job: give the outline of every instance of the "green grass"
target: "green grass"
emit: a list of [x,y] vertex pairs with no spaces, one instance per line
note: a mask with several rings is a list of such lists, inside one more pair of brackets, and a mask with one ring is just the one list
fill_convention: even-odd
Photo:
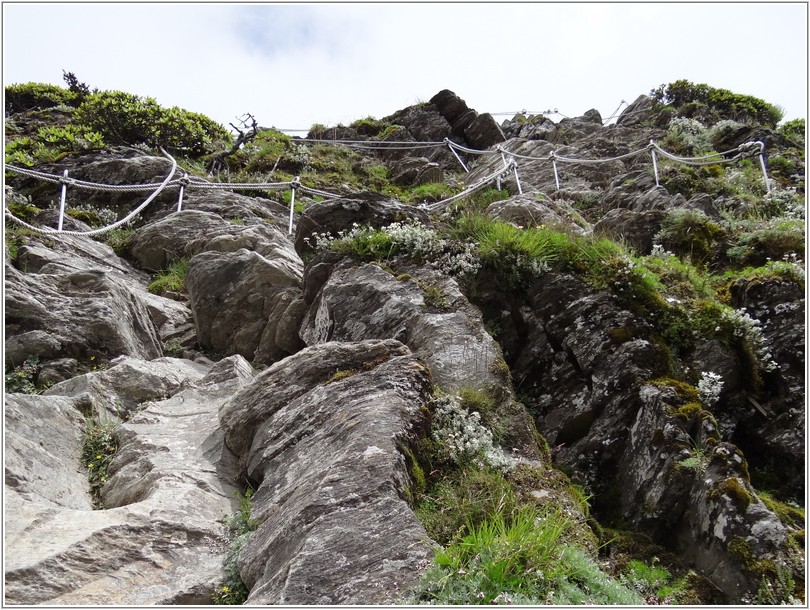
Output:
[[563,544],[564,535],[572,526],[570,519],[559,511],[539,509],[530,505],[525,505],[509,514],[499,512],[478,524],[468,528],[470,532],[457,541],[438,551],[433,564],[426,572],[414,595],[416,602],[445,605],[492,604],[508,603],[523,604],[641,604],[644,600],[609,576],[582,550]]
[[212,597],[213,605],[243,605],[247,599],[249,592],[241,577],[237,563],[239,551],[247,540],[257,528],[259,523],[251,518],[253,489],[249,488],[243,494],[236,492],[239,500],[239,510],[233,515],[225,518],[225,524],[231,531],[233,537],[223,565],[227,576],[226,582],[216,589]]
[[101,509],[105,508],[101,499],[101,490],[106,482],[108,468],[118,448],[119,441],[116,431],[117,423],[113,421],[101,421],[93,419],[88,423],[82,448],[81,459],[88,472],[88,477],[90,484],[90,491],[93,502],[94,508]]
[[166,292],[181,292],[185,290],[184,282],[188,271],[189,260],[185,259],[178,259],[169,263],[167,267],[156,274],[154,280],[149,284],[148,288],[149,292],[156,294],[162,294]]

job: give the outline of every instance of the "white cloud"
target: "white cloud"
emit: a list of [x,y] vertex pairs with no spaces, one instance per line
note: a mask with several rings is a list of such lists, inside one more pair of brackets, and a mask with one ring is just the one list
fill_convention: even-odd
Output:
[[408,4],[248,5],[220,4],[3,4],[4,11],[4,83],[34,81],[61,83],[61,69],[70,70],[91,86],[153,96],[163,105],[178,105],[226,123],[245,112],[252,112],[262,124],[286,128],[307,128],[313,123],[345,123],[367,115],[381,117],[420,100],[426,101],[444,87],[453,90],[480,112],[556,109],[573,116],[595,107],[606,117],[624,99],[629,102],[660,84],[682,78],[756,96],[786,108],[787,119],[806,116],[807,64],[806,4],[612,4],[462,4],[442,3]]

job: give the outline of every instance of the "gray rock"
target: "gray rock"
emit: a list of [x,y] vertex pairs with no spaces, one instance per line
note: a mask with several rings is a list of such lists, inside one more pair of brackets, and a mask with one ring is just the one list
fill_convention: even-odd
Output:
[[265,256],[274,255],[287,247],[286,234],[276,227],[262,222],[258,224],[248,225],[236,224],[217,214],[196,210],[184,210],[167,216],[139,230],[133,235],[129,253],[142,268],[155,271],[165,268],[170,261],[190,257],[201,252],[210,250],[224,252],[230,252],[243,248],[255,251]]
[[447,305],[445,311],[431,312],[423,290],[412,280],[401,281],[374,264],[357,267],[341,266],[334,270],[311,307],[301,329],[301,337],[309,346],[331,341],[355,341],[363,339],[396,339],[407,343],[411,350],[424,359],[437,383],[447,391],[453,391],[468,384],[482,388],[498,379],[489,371],[500,354],[497,345],[484,330],[479,314],[472,318],[468,312],[457,311],[454,303],[466,303],[454,281],[447,278],[434,277],[431,284],[445,295]]
[[7,265],[6,270],[6,334],[11,337],[17,336],[17,340],[7,342],[6,358],[19,363],[32,354],[44,359],[68,357],[86,360],[89,355],[97,354],[109,359],[122,355],[151,359],[162,355],[158,332],[145,303],[130,286],[110,273],[100,269],[77,271],[63,275],[39,274],[25,274]]
[[[50,509],[90,510],[89,483],[80,461],[85,428],[85,419],[68,398],[7,394],[5,402],[5,490],[14,496],[13,506],[32,504]],[[25,535],[18,529],[21,523],[6,513],[6,530],[7,560],[13,547],[14,536]]]
[[515,136],[521,138],[531,140],[544,140],[553,143],[558,143],[560,135],[556,125],[549,119],[541,115],[536,115],[525,121],[519,128]]
[[[376,604],[397,602],[419,578],[419,566],[432,556],[431,542],[406,502],[412,485],[403,448],[415,440],[412,430],[423,425],[424,407],[430,396],[430,379],[423,367],[403,344],[392,340],[351,343],[327,343],[311,347],[269,368],[221,408],[220,415],[230,447],[247,462],[247,475],[260,482],[251,516],[262,524],[246,542],[239,554],[240,575],[250,589],[249,604]],[[330,382],[331,373],[344,370],[346,377]]]
[[641,95],[624,109],[616,120],[616,124],[625,127],[638,126],[652,122],[655,117],[652,99],[646,95]]
[[529,459],[539,459],[534,427],[522,407],[514,408],[508,372],[498,345],[484,327],[480,312],[469,304],[453,279],[421,266],[393,263],[404,273],[400,279],[374,265],[353,266],[348,260],[332,268],[330,276],[323,272],[311,281],[325,281],[319,291],[307,286],[304,291],[317,294],[301,327],[301,337],[309,346],[334,341],[355,341],[365,339],[394,339],[406,343],[412,352],[426,364],[436,384],[446,392],[455,392],[463,388],[471,388],[486,392],[499,388],[496,393],[503,410],[504,445],[519,452]]
[[83,404],[92,405],[93,414],[103,419],[116,418],[126,420],[140,407],[151,401],[161,401],[176,393],[184,384],[202,379],[209,368],[187,360],[172,358],[160,358],[147,362],[137,359],[125,357],[113,362],[110,368],[75,377],[54,385],[43,393],[49,396],[67,396],[79,399]]
[[510,222],[519,226],[530,228],[544,225],[575,234],[583,234],[589,228],[587,224],[565,200],[559,199],[550,199],[539,193],[534,192],[514,196],[508,199],[491,203],[486,210],[486,214],[494,218]]
[[[186,388],[166,401],[155,402],[120,427],[120,446],[101,494],[108,510],[91,510],[86,481],[79,459],[85,420],[66,397],[52,396],[16,397],[13,404],[26,411],[25,417],[7,418],[7,434],[17,455],[24,451],[25,460],[6,462],[5,569],[5,602],[10,604],[101,605],[208,604],[215,587],[224,580],[223,562],[228,545],[227,532],[219,520],[237,509],[233,485],[236,469],[234,458],[224,446],[217,418],[218,405],[253,377],[245,360],[235,357],[217,364],[206,377],[190,382]],[[47,425],[40,425],[27,413],[32,410],[47,418]],[[48,485],[30,475],[47,471]],[[107,391],[115,396],[118,390],[108,385]],[[118,394],[123,403],[133,399]]]
[[601,219],[592,227],[595,234],[604,235],[618,241],[622,241],[642,255],[650,254],[654,241],[654,237],[660,229],[666,214],[663,210],[654,210],[637,212],[624,208],[615,208],[607,211]]
[[464,137],[471,146],[480,150],[484,150],[496,144],[502,143],[506,140],[500,127],[490,113],[484,113],[475,117],[464,129]]
[[[733,601],[759,588],[759,575],[750,569],[753,561],[766,560],[791,564],[791,558],[785,554],[786,528],[765,506],[750,486],[745,461],[740,452],[733,444],[718,442],[718,432],[706,411],[688,418],[672,416],[679,401],[671,390],[643,384],[640,390],[642,405],[630,430],[629,445],[618,469],[624,479],[623,518],[651,532],[656,539],[671,541],[675,535],[679,552],[690,560]],[[748,547],[748,557],[740,557],[740,540]]]
[[428,216],[424,211],[412,206],[405,205],[386,196],[372,192],[364,192],[341,198],[336,201],[312,204],[305,209],[296,228],[295,239],[295,248],[299,255],[312,251],[305,240],[310,238],[316,233],[329,233],[334,236],[343,231],[350,231],[354,224],[376,228],[384,227],[394,222],[402,222],[413,218],[423,224],[429,224]]
[[204,348],[223,355],[237,353],[249,359],[259,361],[256,357],[259,352],[263,362],[276,360],[290,353],[275,341],[277,333],[290,337],[285,325],[299,326],[299,318],[287,319],[285,313],[301,294],[302,264],[289,244],[286,249],[278,248],[275,256],[266,257],[255,251],[240,249],[233,252],[204,252],[191,258],[186,281],[199,344]]
[[445,89],[436,94],[430,99],[430,103],[434,105],[438,111],[449,123],[453,123],[463,114],[469,110],[467,104],[452,91]]

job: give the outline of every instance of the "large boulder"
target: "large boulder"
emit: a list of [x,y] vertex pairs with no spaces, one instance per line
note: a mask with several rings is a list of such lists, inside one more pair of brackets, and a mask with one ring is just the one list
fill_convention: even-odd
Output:
[[[84,393],[82,386],[60,388],[64,395],[35,396],[7,395],[5,506],[5,604],[103,605],[208,604],[216,586],[226,580],[223,565],[228,545],[228,534],[220,519],[237,510],[234,457],[224,446],[217,415],[220,404],[253,377],[251,367],[238,356],[218,363],[202,378],[195,372],[184,380],[184,389],[170,398],[149,403],[118,428],[120,445],[100,494],[106,509],[92,510],[88,481],[80,459],[86,426],[85,418],[77,408]],[[136,400],[122,384],[111,383],[105,390],[127,404]],[[174,372],[182,377],[189,367],[179,362]],[[166,363],[158,363],[154,375],[166,373]],[[141,362],[137,369],[149,370],[149,363]]]
[[224,355],[237,353],[257,363],[269,363],[294,352],[302,346],[295,335],[303,310],[299,303],[301,294],[302,264],[287,241],[287,246],[277,248],[275,256],[265,256],[255,251],[242,248],[235,251],[205,251],[191,258],[185,282],[200,346],[216,354]]
[[425,363],[438,387],[450,394],[466,388],[491,393],[495,387],[495,397],[499,404],[500,424],[504,430],[503,445],[529,459],[541,459],[535,429],[523,406],[513,400],[508,370],[498,345],[484,327],[480,312],[467,301],[454,280],[436,271],[403,262],[393,262],[402,273],[397,277],[373,264],[355,266],[351,261],[313,262],[319,268],[317,273],[308,274],[304,290],[313,300],[301,327],[301,336],[308,346],[333,341],[356,341],[364,339],[395,339],[403,342]]
[[429,224],[427,213],[413,206],[405,205],[382,194],[371,192],[352,194],[330,202],[316,203],[308,206],[302,214],[295,233],[295,249],[301,255],[314,249],[306,241],[316,239],[318,234],[326,233],[336,237],[342,231],[349,232],[355,224],[375,228],[385,227],[394,222],[402,222],[414,219],[423,224]]
[[240,549],[238,561],[241,577],[250,590],[247,604],[391,604],[403,599],[408,588],[419,580],[419,569],[432,555],[432,544],[408,504],[412,486],[408,448],[418,439],[418,429],[424,429],[425,407],[430,398],[431,382],[426,370],[404,345],[394,340],[351,343],[326,343],[308,348],[268,369],[221,408],[220,416],[230,447],[242,458],[247,476],[258,484],[251,517],[261,524]]
[[531,228],[543,225],[574,234],[584,234],[589,227],[570,205],[564,199],[550,199],[539,193],[524,193],[505,200],[495,202],[489,205],[485,211],[488,216],[512,223],[518,226]]
[[128,255],[142,268],[155,271],[165,268],[172,260],[187,258],[204,251],[211,250],[226,252],[245,248],[266,256],[272,256],[285,249],[288,241],[284,232],[276,226],[262,222],[247,224],[234,223],[229,216],[218,213],[187,209],[166,216],[136,231],[129,240]]
[[504,142],[506,139],[498,124],[489,112],[479,115],[472,119],[468,125],[464,128],[464,137],[471,147],[481,150],[485,150],[491,146]]
[[146,359],[156,358],[163,354],[158,331],[145,301],[124,282],[102,269],[81,270],[61,275],[23,273],[7,265],[5,286],[6,326],[6,361],[13,365],[18,365],[31,355],[43,359],[53,359],[67,356],[86,361],[97,356],[108,359],[123,355]]

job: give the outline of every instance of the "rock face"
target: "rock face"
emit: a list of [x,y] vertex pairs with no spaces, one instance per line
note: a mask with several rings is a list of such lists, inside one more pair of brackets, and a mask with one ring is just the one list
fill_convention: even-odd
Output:
[[487,392],[495,388],[504,430],[504,447],[530,460],[539,460],[541,456],[533,423],[523,407],[513,400],[508,373],[498,345],[485,329],[479,312],[469,304],[453,279],[422,267],[398,266],[404,273],[397,277],[373,264],[354,266],[346,261],[335,265],[315,259],[305,283],[305,293],[313,299],[301,328],[301,337],[309,346],[334,341],[356,341],[362,338],[395,339],[404,343],[425,363],[437,385],[446,392],[455,392],[467,387]]
[[[261,523],[239,554],[240,574],[251,591],[247,604],[382,604],[396,602],[415,581],[418,565],[433,555],[426,533],[409,507],[411,480],[403,450],[418,437],[414,431],[424,426],[425,406],[430,396],[430,378],[423,366],[400,342],[391,340],[350,343],[324,343],[304,350],[265,371],[252,384],[222,407],[220,415],[229,445],[246,465],[247,475],[258,484],[252,516]],[[324,376],[330,370],[342,375]]]
[[[720,223],[726,198],[656,184],[648,152],[624,156],[662,138],[672,114],[641,95],[608,127],[596,110],[558,122],[519,115],[499,125],[448,90],[390,116],[387,128],[337,127],[320,136],[376,139],[390,142],[453,141],[494,153],[467,158],[471,172],[461,175],[457,158],[444,146],[368,152],[356,166],[387,165],[390,191],[457,176],[456,186],[474,183],[504,167],[494,145],[517,156],[522,195],[437,216],[377,192],[352,193],[328,202],[312,203],[298,215],[295,236],[287,235],[288,207],[261,197],[190,186],[178,213],[176,188],[163,193],[130,228],[133,232],[116,249],[89,238],[20,232],[5,240],[6,380],[14,382],[20,364],[32,360],[40,395],[6,394],[5,596],[6,604],[89,605],[206,604],[231,574],[223,562],[235,553],[235,569],[249,591],[248,604],[401,604],[434,554],[434,545],[412,510],[424,488],[420,449],[431,432],[431,400],[439,393],[475,392],[495,405],[491,418],[502,450],[535,469],[522,493],[561,508],[582,526],[591,551],[599,546],[576,497],[560,501],[569,480],[553,464],[587,489],[595,516],[642,534],[680,556],[732,602],[751,598],[766,572],[788,567],[797,578],[805,574],[798,530],[759,488],[785,499],[804,497],[805,425],[804,286],[776,274],[728,283],[721,300],[751,317],[778,367],[767,371],[751,367],[752,354],[716,337],[698,337],[673,356],[654,321],[617,292],[596,289],[570,274],[535,269],[510,287],[486,265],[474,278],[455,279],[428,260],[394,251],[376,262],[311,247],[318,236],[408,221],[443,229],[468,210],[525,228],[543,225],[574,236],[608,236],[645,255],[671,209],[697,209]],[[37,169],[110,184],[159,183],[169,171],[170,161],[133,147],[76,154]],[[102,421],[116,427],[120,445],[98,496],[92,495],[82,454],[88,427]],[[144,199],[143,193],[69,190],[73,202],[124,214]],[[189,262],[183,290],[164,298],[146,290],[154,274],[180,258]],[[251,519],[259,525],[236,549],[226,518],[241,508],[237,493],[253,488]],[[6,197],[25,208],[25,195],[43,209],[54,196],[55,186],[18,176]],[[694,386],[679,380],[711,369],[725,380],[718,403],[707,410]],[[783,137],[769,130],[731,126],[716,139],[729,147],[754,136],[773,144]],[[510,170],[503,185],[516,194],[516,176]],[[54,223],[55,211],[44,210],[35,221]],[[784,179],[799,164],[783,158]],[[87,228],[70,218],[68,227]]]
[[320,233],[329,233],[335,237],[342,231],[349,232],[355,223],[375,228],[383,227],[395,222],[402,222],[412,219],[419,220],[424,224],[429,222],[427,214],[423,211],[396,201],[379,193],[367,192],[344,197],[332,202],[318,203],[308,206],[296,227],[295,238],[295,249],[300,255],[313,250],[305,241]]
[[25,274],[7,265],[6,270],[6,333],[11,338],[6,347],[6,358],[17,365],[30,355],[48,359],[66,356],[83,359],[97,355],[108,358],[126,355],[148,359],[159,357],[162,353],[158,331],[145,300],[125,284],[103,269],[78,270],[65,274],[47,273]]
[[[233,357],[219,363],[200,379],[199,373],[187,376],[188,366],[179,362],[173,373],[184,377],[185,389],[141,409],[120,427],[120,446],[101,495],[108,509],[92,511],[87,480],[79,459],[86,420],[77,407],[82,405],[84,383],[53,387],[49,396],[9,395],[6,440],[10,453],[6,466],[5,603],[65,605],[107,604],[126,605],[207,603],[217,582],[223,581],[222,562],[227,546],[227,533],[219,519],[235,510],[234,481],[235,459],[225,448],[217,417],[218,404],[253,376],[244,359]],[[109,383],[95,382],[123,403],[132,402],[121,385],[114,382],[114,367],[106,372]],[[166,364],[138,362],[139,368],[161,375],[167,372]],[[30,413],[38,413],[46,425],[37,425]]]
[[190,259],[186,282],[200,344],[218,354],[238,353],[258,363],[271,362],[296,351],[301,343],[293,334],[304,308],[300,305],[302,270],[300,261],[289,246],[283,256],[265,257],[257,252],[242,248],[234,252],[204,252]]

